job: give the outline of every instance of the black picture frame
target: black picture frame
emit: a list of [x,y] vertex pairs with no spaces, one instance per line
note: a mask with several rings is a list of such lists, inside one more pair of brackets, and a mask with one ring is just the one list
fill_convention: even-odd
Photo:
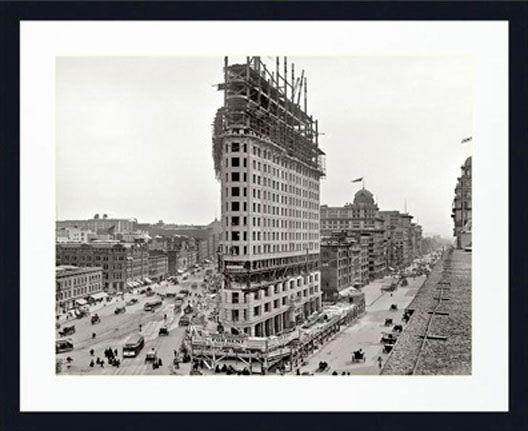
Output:
[[[528,303],[525,254],[520,251],[526,237],[527,213],[527,194],[525,190],[528,155],[527,151],[526,104],[528,96],[528,4],[524,2],[279,2],[86,2],[58,1],[54,2],[4,2],[0,4],[1,60],[2,81],[0,183],[2,192],[1,291],[1,368],[0,429],[12,431],[58,429],[93,430],[102,429],[165,430],[173,429],[198,430],[323,430],[327,429],[396,430],[528,430],[526,368],[528,364],[528,351],[526,347],[527,315],[525,308]],[[20,224],[19,109],[19,25],[21,20],[176,20],[184,20],[498,20],[508,20],[510,55],[509,60],[510,96],[509,201],[510,221],[509,292],[510,344],[509,412],[463,413],[410,413],[280,412],[228,412],[224,413],[190,412],[141,413],[137,412],[20,412],[19,349]]]

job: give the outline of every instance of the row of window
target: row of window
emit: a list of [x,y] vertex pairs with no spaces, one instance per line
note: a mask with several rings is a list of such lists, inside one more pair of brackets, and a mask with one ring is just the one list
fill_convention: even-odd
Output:
[[71,289],[67,290],[59,290],[57,293],[56,298],[59,300],[67,299],[77,297],[81,295],[92,293],[101,290],[101,285],[99,282],[98,284],[94,284],[78,288]]
[[[318,248],[318,242],[303,242],[301,243],[278,244],[270,245],[272,244],[254,245],[253,248],[253,255],[270,254],[284,252],[298,252],[307,250],[314,250]],[[248,254],[248,250],[247,246],[241,246],[235,245],[229,246],[225,245],[224,248],[224,254],[235,256],[246,255]]]
[[[252,231],[252,241],[283,241],[294,240],[298,241],[303,240],[313,240],[319,237],[319,233],[304,233],[298,232],[294,233],[290,232],[268,232]],[[225,241],[247,241],[248,239],[247,231],[231,231],[231,236],[229,231],[225,231]]]
[[59,280],[60,285],[64,287],[70,287],[73,285],[78,285],[83,284],[89,282],[97,281],[101,279],[101,274],[97,273],[98,274],[94,274],[85,276],[78,276],[66,279]]
[[[253,212],[257,213],[261,213],[260,209],[265,209],[264,213],[286,217],[292,217],[306,219],[318,220],[320,215],[316,212],[303,211],[291,208],[281,208],[278,206],[274,206],[263,204],[262,208],[260,203],[253,203]],[[248,208],[247,201],[225,201],[225,212],[247,212]]]
[[[291,302],[296,298],[292,294],[289,298],[287,295],[280,298],[261,305],[253,307],[253,317],[258,317],[264,314],[288,305],[290,300]],[[300,299],[303,297],[308,297],[308,295],[312,295],[319,290],[318,285],[309,289],[305,289],[303,292],[298,292],[296,297]],[[240,310],[236,310],[231,310],[231,319],[234,323],[240,320]],[[242,313],[243,320],[248,320],[247,310],[243,308]]]
[[[302,174],[313,179],[319,179],[318,175],[311,170],[304,167],[298,163],[287,159],[265,148],[262,148],[258,145],[252,145],[252,151],[254,156],[267,160],[271,163],[286,169],[290,169],[300,174]],[[231,152],[236,153],[240,152],[247,153],[248,148],[247,144],[241,144],[237,142],[232,142],[231,144],[227,143],[225,145],[225,152],[227,153]]]
[[[264,228],[289,229],[306,230],[319,231],[319,224],[312,222],[293,220],[283,220],[272,218],[263,217],[262,220],[263,221],[262,225]],[[247,217],[233,216],[225,216],[225,226],[247,226]],[[252,226],[256,227],[260,227],[260,218],[254,216]]]

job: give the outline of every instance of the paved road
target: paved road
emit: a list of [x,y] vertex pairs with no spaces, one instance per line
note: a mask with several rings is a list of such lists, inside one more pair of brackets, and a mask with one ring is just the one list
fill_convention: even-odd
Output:
[[[75,347],[74,351],[57,354],[57,359],[64,360],[68,357],[72,357],[73,361],[69,368],[64,364],[61,371],[66,374],[168,374],[173,373],[172,359],[174,350],[178,350],[184,337],[186,328],[177,326],[182,312],[175,314],[174,309],[174,298],[164,298],[162,307],[152,312],[144,311],[144,303],[160,298],[156,295],[148,297],[143,294],[125,294],[124,300],[114,298],[113,302],[92,307],[92,312],[97,312],[101,319],[101,323],[92,325],[89,317],[78,319],[60,320],[62,327],[74,324],[77,332],[71,337]],[[162,294],[169,290],[179,292],[184,288],[190,291],[193,295],[186,298],[186,302],[192,301],[195,306],[199,303],[205,315],[214,309],[213,300],[198,299],[195,294],[208,295],[201,286],[205,271],[201,271],[185,280],[180,279],[180,284],[174,285],[167,283],[151,286],[156,293]],[[139,333],[139,324],[143,325],[140,333],[145,337],[145,346],[136,358],[122,358],[122,348],[130,336],[135,333]],[[121,366],[117,368],[105,363],[103,368],[97,365],[93,368],[89,366],[91,359],[99,358],[104,359],[104,350],[109,347],[118,350],[118,357],[121,361]],[[163,363],[162,367],[154,370],[151,365],[145,363],[145,355],[151,348],[155,348]],[[137,298],[139,303],[126,307],[126,312],[117,315],[113,312],[118,307],[123,306],[131,298]],[[169,329],[169,336],[158,336],[159,328],[166,324]],[[176,371],[179,374],[189,373],[184,363],[181,369]],[[194,283],[198,283],[198,288],[194,289],[190,286]],[[94,357],[89,356],[92,348],[95,352]],[[96,338],[92,339],[93,332],[97,333]],[[210,307],[205,307],[206,301]]]
[[[383,333],[391,330],[384,326],[385,318],[392,318],[395,324],[400,323],[404,308],[411,302],[419,288],[425,280],[425,276],[421,276],[414,279],[408,278],[409,285],[405,287],[399,287],[392,293],[382,293],[380,289],[382,285],[389,283],[389,278],[375,281],[366,286],[362,290],[366,296],[367,312],[356,322],[341,332],[331,341],[324,346],[309,359],[306,365],[301,368],[301,372],[312,372],[316,374],[330,374],[334,371],[361,375],[379,374],[377,358],[381,356],[383,360],[387,355],[382,353],[383,346],[380,342]],[[362,363],[351,363],[352,352],[361,348],[366,352],[366,361]],[[331,368],[324,373],[315,372],[320,361],[326,361]],[[390,304],[397,304],[398,311],[389,311]]]

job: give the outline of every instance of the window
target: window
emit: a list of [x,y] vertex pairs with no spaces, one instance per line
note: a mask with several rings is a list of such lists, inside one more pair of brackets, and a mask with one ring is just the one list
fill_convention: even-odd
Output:
[[258,306],[256,307],[254,307],[254,316],[259,316],[260,314],[260,308],[262,307]]
[[234,304],[238,304],[239,302],[239,293],[237,292],[233,292],[232,295],[232,301],[230,301]]
[[240,144],[235,142],[233,142],[231,146],[232,153],[233,152],[239,152],[240,150]]
[[238,172],[232,172],[231,175],[231,180],[236,182],[240,181],[240,173]]
[[240,232],[236,231],[233,231],[232,234],[232,240],[235,241],[239,241],[240,239]]
[[231,162],[231,166],[234,167],[240,167],[240,158],[238,157],[232,157]]
[[231,219],[231,225],[234,226],[238,226],[239,224],[239,220],[241,219],[237,216],[233,216]]
[[236,201],[232,202],[231,203],[231,210],[234,211],[239,211],[240,209],[240,203]]
[[238,187],[232,187],[231,192],[231,196],[240,196],[240,188]]

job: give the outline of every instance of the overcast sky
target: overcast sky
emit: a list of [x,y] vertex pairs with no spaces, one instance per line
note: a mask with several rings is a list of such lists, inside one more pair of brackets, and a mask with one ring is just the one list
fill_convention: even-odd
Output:
[[[222,81],[223,57],[66,57],[57,59],[57,219],[89,218],[98,213],[118,217],[134,217],[143,222],[159,221],[192,224],[205,224],[220,216],[220,189],[214,175],[212,155],[211,126],[217,108],[222,104],[223,96],[213,85]],[[407,209],[424,228],[424,232],[452,236],[451,204],[460,166],[471,153],[473,143],[460,145],[460,140],[473,134],[473,74],[471,58],[464,57],[292,57],[297,72],[304,68],[308,81],[308,110],[320,123],[320,146],[326,153],[327,177],[321,183],[321,204],[340,205],[350,201],[360,185],[351,183],[352,179],[363,176],[366,188],[373,192],[381,210],[403,210],[406,198]],[[271,57],[263,57],[271,65]]]

